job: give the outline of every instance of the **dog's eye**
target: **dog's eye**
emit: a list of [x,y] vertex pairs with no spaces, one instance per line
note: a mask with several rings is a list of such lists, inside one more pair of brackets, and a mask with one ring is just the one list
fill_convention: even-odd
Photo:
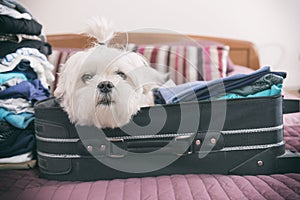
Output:
[[93,75],[89,74],[84,74],[84,76],[83,74],[81,78],[84,83],[85,83],[89,80],[93,78]]
[[125,80],[127,78],[126,74],[120,71],[118,71],[115,73]]

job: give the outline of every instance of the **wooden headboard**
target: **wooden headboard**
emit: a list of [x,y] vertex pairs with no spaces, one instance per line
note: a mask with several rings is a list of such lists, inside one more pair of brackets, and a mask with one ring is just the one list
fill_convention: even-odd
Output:
[[[254,44],[248,41],[231,39],[214,37],[203,36],[195,35],[183,35],[159,33],[139,33],[134,32],[126,34],[122,33],[116,35],[116,36],[111,42],[116,44],[119,40],[124,41],[125,38],[130,43],[143,44],[147,44],[165,42],[175,42],[194,39],[195,40],[208,40],[218,42],[230,46],[230,50],[229,55],[234,64],[245,66],[251,68],[255,70],[259,68],[259,58]],[[74,34],[58,34],[54,35],[47,35],[47,39],[50,44],[54,47],[73,48],[84,48],[89,47],[93,44],[94,40],[84,35]]]

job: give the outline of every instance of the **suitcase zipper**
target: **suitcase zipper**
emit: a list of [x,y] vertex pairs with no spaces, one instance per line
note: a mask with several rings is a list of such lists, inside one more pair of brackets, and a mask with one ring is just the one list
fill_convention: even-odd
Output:
[[273,127],[258,128],[250,129],[245,129],[231,130],[221,131],[221,133],[225,135],[234,134],[238,134],[255,133],[266,132],[270,132],[283,129],[283,124],[281,124],[281,125]]
[[40,156],[52,158],[80,158],[83,156],[76,154],[54,154],[46,153],[39,151],[37,151],[37,154]]
[[[143,135],[129,136],[109,137],[105,138],[109,141],[114,142],[122,142],[125,140],[145,139],[149,139],[170,138],[175,138],[175,140],[181,139],[185,139],[189,138],[195,134],[196,133],[183,133],[181,134],[169,134],[149,135]],[[273,127],[258,128],[250,129],[244,129],[232,130],[220,131],[221,133],[225,135],[234,134],[241,134],[254,133],[269,132],[283,129],[283,124],[281,124],[281,125]],[[65,138],[48,138],[36,135],[36,139],[41,141],[48,142],[54,142],[69,143],[67,142],[74,143],[80,141],[80,138],[69,138],[71,139]]]
[[251,150],[266,149],[279,146],[284,145],[284,141],[281,141],[281,142],[273,144],[262,145],[258,145],[244,146],[229,147],[225,147],[219,151],[234,151],[247,150]]
[[151,135],[143,135],[129,136],[111,137],[107,137],[108,140],[114,142],[127,140],[144,139],[151,139],[168,138],[175,138],[175,140],[186,139],[190,138],[191,136],[195,134],[196,133],[183,133],[179,134],[169,134]]
[[81,140],[78,138],[49,138],[38,136],[37,134],[35,135],[37,140],[45,142],[50,142],[65,143],[76,143]]

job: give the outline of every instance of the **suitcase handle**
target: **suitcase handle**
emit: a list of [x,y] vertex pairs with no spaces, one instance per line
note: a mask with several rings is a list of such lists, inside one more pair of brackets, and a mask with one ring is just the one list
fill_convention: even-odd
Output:
[[163,153],[176,155],[180,156],[192,154],[192,149],[191,144],[195,134],[188,134],[186,135],[181,135],[173,137],[167,137],[149,138],[141,140],[141,139],[107,138],[108,141],[111,142],[109,156],[115,158],[121,158],[125,156],[128,152],[137,153],[156,153],[155,151],[160,154]]
[[296,99],[284,99],[283,102],[283,114],[293,113],[300,112],[300,100]]
[[[224,138],[220,132],[210,132],[204,133],[198,132],[200,133],[194,133],[178,135],[173,137],[164,137],[141,139],[116,138],[106,138],[110,143],[110,150],[108,156],[116,158],[121,158],[125,156],[128,152],[139,153],[147,153],[151,152],[155,153],[156,150],[160,154],[171,154],[179,156],[184,156],[192,154],[194,152],[199,152],[201,148],[215,150],[219,150],[224,148]],[[206,135],[210,136],[205,141]]]

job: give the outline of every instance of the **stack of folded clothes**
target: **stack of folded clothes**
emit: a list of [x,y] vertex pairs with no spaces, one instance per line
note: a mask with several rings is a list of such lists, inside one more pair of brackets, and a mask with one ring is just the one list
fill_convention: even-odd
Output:
[[48,62],[47,57],[51,52],[51,46],[43,40],[42,30],[42,26],[34,19],[29,11],[16,1],[12,0],[0,0],[0,94],[0,169],[23,168],[29,168],[35,165],[34,111],[33,106],[38,101],[49,97],[49,85],[54,79],[52,72],[54,66]]
[[3,57],[7,54],[15,52],[18,48],[27,47],[38,49],[42,53],[46,55],[51,54],[51,46],[44,41],[44,37],[41,35],[42,31],[42,25],[37,22],[32,16],[29,11],[16,1],[12,0],[0,0],[0,42],[1,46],[0,51],[0,57]]
[[210,100],[230,99],[235,98],[249,98],[258,97],[273,96],[280,95],[281,93],[283,81],[286,77],[286,72],[274,72],[270,70],[270,67],[264,67],[250,74],[239,74],[233,75],[228,77],[206,82],[207,81],[199,81],[191,82],[179,85],[174,87],[164,88],[159,88],[154,90],[154,96],[156,104],[168,104],[193,101]]

